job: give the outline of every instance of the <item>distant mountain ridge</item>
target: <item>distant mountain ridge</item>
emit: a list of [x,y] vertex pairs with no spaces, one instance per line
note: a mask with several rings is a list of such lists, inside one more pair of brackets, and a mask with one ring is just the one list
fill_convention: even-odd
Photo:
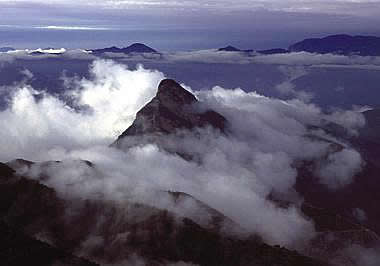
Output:
[[321,38],[309,38],[290,45],[288,49],[280,48],[276,48],[260,50],[242,50],[236,47],[230,45],[222,48],[219,48],[218,51],[229,52],[256,52],[259,54],[269,55],[274,54],[284,54],[292,52],[304,52],[324,54],[330,53],[334,54],[347,55],[374,56],[380,56],[380,37],[372,36],[353,36],[345,34],[338,34],[336,35],[332,35]]
[[275,54],[281,54],[288,53],[290,52],[286,49],[280,48],[269,49],[263,50],[254,50],[252,49],[242,50],[233,46],[230,45],[222,48],[220,48],[217,50],[220,52],[238,52],[251,53],[256,52],[260,54],[266,54],[264,55]]
[[[266,55],[281,54],[285,54],[293,52],[305,52],[323,54],[332,53],[330,54],[369,56],[380,56],[380,37],[372,36],[359,36],[361,35],[354,36],[346,34],[337,34],[319,38],[308,38],[290,45],[288,49],[284,48],[270,48],[261,50],[249,49],[241,49],[234,46],[230,45],[217,49],[218,52],[237,52],[251,54],[251,53]],[[142,43],[134,43],[129,46],[121,48],[115,46],[97,49],[88,49],[95,55],[102,55],[106,53],[131,54],[160,54],[160,52]],[[5,52],[14,51],[15,49],[11,47],[0,47],[0,52]],[[37,51],[30,54],[32,55],[39,55],[45,53],[42,51]]]
[[156,50],[144,44],[140,43],[136,43],[124,48],[119,48],[115,46],[114,46],[107,48],[98,49],[92,50],[93,55],[94,54],[113,53],[121,53],[125,54],[138,53],[158,53]]
[[345,55],[377,56],[380,55],[380,37],[370,36],[354,36],[343,34],[336,35],[332,35],[322,38],[314,38],[306,39],[300,42],[298,42],[290,46],[289,49],[292,52],[298,52],[302,51],[307,52],[324,54],[329,53]]

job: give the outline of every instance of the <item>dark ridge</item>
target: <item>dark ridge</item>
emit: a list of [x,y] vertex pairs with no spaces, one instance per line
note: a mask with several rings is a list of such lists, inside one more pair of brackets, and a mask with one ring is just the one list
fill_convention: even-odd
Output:
[[55,265],[55,263],[62,263],[62,265],[73,266],[93,266],[97,265],[86,260],[75,257],[38,240],[32,238],[28,236],[0,221],[0,236],[1,240],[0,247],[0,259],[1,265],[13,266],[24,265],[36,265],[45,266]]
[[313,53],[320,53],[322,54],[329,53],[345,55],[376,56],[380,55],[380,37],[370,36],[354,36],[342,34],[337,35],[333,35],[322,38],[314,38],[306,39],[300,42],[294,44],[289,47],[289,50],[293,52],[298,52],[303,51]]
[[0,183],[4,181],[6,181],[12,178],[13,176],[15,171],[12,168],[5,164],[1,163],[0,164]]
[[[180,220],[170,211],[155,209],[146,205],[126,202],[129,212],[138,211],[143,216],[136,220],[128,214],[124,216],[118,216],[118,211],[116,207],[107,202],[100,201],[95,199],[72,202],[58,198],[57,194],[54,190],[27,178],[21,177],[12,181],[0,183],[0,264],[9,266],[30,265],[61,265],[76,266],[95,265],[90,262],[71,255],[72,251],[79,250],[88,238],[95,233],[104,239],[104,244],[101,248],[93,247],[85,254],[89,259],[111,264],[125,260],[132,254],[136,254],[144,258],[149,265],[160,265],[164,262],[176,262],[183,261],[201,265],[214,266],[228,266],[233,265],[250,266],[278,265],[289,266],[310,266],[325,265],[324,263],[278,246],[274,247],[265,244],[259,239],[253,236],[246,239],[226,236],[218,230],[224,218],[218,213],[194,198],[193,200],[212,215],[215,215],[212,228],[205,228],[192,220],[185,218]],[[174,201],[191,200],[190,196],[183,193],[170,192]],[[46,234],[55,247],[31,237]],[[65,215],[70,209],[70,204],[81,206],[80,211],[72,213],[69,220]],[[118,235],[128,233],[128,237],[119,239]],[[102,217],[109,219],[98,219]]]
[[30,55],[36,56],[40,55],[44,55],[46,53],[38,51],[33,51],[35,52],[31,52]]
[[6,165],[15,170],[16,170],[23,167],[31,167],[34,163],[34,162],[22,159],[16,159],[11,161],[10,161],[6,163]]
[[57,265],[78,266],[96,266],[97,264],[88,261],[74,256],[38,240],[34,239],[11,227],[0,220],[0,264],[6,266],[34,265],[45,266]]
[[33,237],[37,232],[41,232],[48,227],[54,228],[56,222],[55,218],[59,216],[63,213],[62,205],[54,190],[43,185],[35,181],[16,176],[11,168],[4,164],[0,163],[0,261],[0,265],[12,266],[27,265],[36,265],[47,266],[54,265],[81,266],[85,266],[98,265],[72,255],[71,252],[55,247],[42,241],[38,240]]

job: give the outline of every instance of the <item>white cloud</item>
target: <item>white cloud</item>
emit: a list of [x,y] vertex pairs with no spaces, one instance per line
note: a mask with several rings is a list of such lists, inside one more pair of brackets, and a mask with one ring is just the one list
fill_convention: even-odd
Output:
[[[226,52],[215,49],[179,52],[163,52],[160,54],[142,53],[144,54],[134,53],[130,54],[114,53],[104,53],[105,58],[123,61],[127,63],[131,61],[136,62],[150,62],[173,63],[195,62],[209,64],[218,64],[222,63],[229,64],[262,64],[279,65],[281,70],[288,78],[286,83],[282,84],[278,90],[295,95],[292,89],[292,82],[306,74],[308,67],[317,68],[346,68],[370,70],[380,70],[380,57],[376,56],[350,56],[330,54],[317,54],[305,52],[295,52],[284,54],[263,55],[255,53],[235,52]],[[76,59],[93,60],[98,58],[89,51],[78,49],[71,50],[63,48],[57,49],[40,49],[32,49],[18,50],[0,53],[0,62],[11,62],[18,59],[29,60],[36,60],[50,58]],[[312,95],[305,95],[304,99],[310,99]],[[41,54],[34,53],[39,51]]]
[[[32,87],[22,83],[19,87],[13,88],[10,104],[10,108],[0,113],[1,119],[0,123],[4,130],[0,133],[2,140],[2,144],[7,153],[1,155],[1,161],[19,157],[38,158],[33,154],[39,149],[42,157],[47,148],[59,147],[66,148],[80,147],[99,144],[110,144],[121,131],[131,124],[137,111],[151,99],[154,95],[159,81],[164,78],[163,74],[156,71],[146,70],[141,67],[135,71],[129,70],[123,65],[119,65],[109,61],[95,61],[92,66],[90,72],[92,76],[91,80],[84,79],[72,80],[68,83],[72,86],[70,96],[74,97],[78,105],[85,105],[91,109],[87,111],[77,111],[70,107],[66,103],[51,95],[35,91]],[[37,95],[43,98],[40,100],[35,100]]]
[[305,102],[309,102],[313,97],[313,93],[307,92],[300,90],[295,90],[296,86],[294,83],[297,79],[302,77],[308,74],[308,73],[305,68],[306,67],[301,66],[291,67],[284,66],[280,66],[279,69],[285,76],[286,77],[285,81],[281,82],[280,84],[276,85],[275,89],[285,96],[292,96],[297,98]]
[[[300,73],[291,73],[288,71],[302,71],[302,67],[319,67],[367,69],[378,70],[380,69],[380,57],[372,56],[350,56],[330,54],[319,54],[304,52],[295,52],[283,54],[264,55],[255,53],[233,52],[229,52],[219,51],[215,49],[208,49],[210,50],[189,51],[183,52],[163,53],[161,57],[144,55],[146,56],[136,55],[108,54],[109,57],[114,58],[124,58],[126,61],[131,60],[156,60],[166,62],[189,62],[212,63],[248,64],[268,64],[290,66],[294,68],[288,68],[284,67],[283,69],[293,80],[301,76],[293,78],[293,75],[299,75]],[[303,75],[306,73],[301,73]]]
[[356,68],[362,68],[367,69],[369,65],[373,65],[377,66],[380,65],[380,57],[360,56],[349,56],[330,54],[317,54],[305,52],[297,52],[293,53],[283,54],[265,55],[261,55],[253,57],[252,61],[256,63],[275,64],[279,64],[297,66],[308,66],[331,65],[335,65],[350,66],[355,65]]
[[111,30],[111,28],[101,27],[95,27],[77,26],[37,26],[33,28],[35,28],[39,29],[56,30],[78,30],[82,31],[95,30]]
[[363,163],[360,155],[357,151],[349,149],[343,149],[342,151],[329,155],[326,162],[323,162],[318,171],[321,178],[321,182],[328,185],[331,188],[339,188],[346,185],[351,183],[353,180],[354,174],[360,171]]

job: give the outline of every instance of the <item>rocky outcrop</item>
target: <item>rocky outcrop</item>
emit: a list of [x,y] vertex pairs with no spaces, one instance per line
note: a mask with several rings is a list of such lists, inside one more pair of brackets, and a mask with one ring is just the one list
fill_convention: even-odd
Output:
[[127,137],[150,135],[163,135],[176,133],[179,130],[191,130],[197,128],[210,127],[224,132],[226,128],[226,119],[218,113],[212,110],[205,109],[193,94],[181,87],[176,81],[169,79],[164,79],[159,85],[157,93],[155,97],[137,113],[134,123],[120,135],[114,145],[119,146],[124,138]]

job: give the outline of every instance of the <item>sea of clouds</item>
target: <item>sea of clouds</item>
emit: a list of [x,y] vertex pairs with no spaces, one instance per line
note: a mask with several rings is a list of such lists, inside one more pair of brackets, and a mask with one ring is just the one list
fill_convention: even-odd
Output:
[[[188,90],[193,91],[203,104],[225,116],[228,121],[228,133],[224,134],[211,128],[180,132],[164,138],[163,142],[179,151],[188,153],[195,157],[197,161],[190,161],[161,149],[153,143],[143,142],[123,151],[110,146],[122,132],[132,124],[137,112],[155,96],[160,81],[166,77],[164,73],[141,66],[134,70],[110,60],[99,59],[90,64],[90,78],[65,78],[66,100],[34,88],[27,82],[34,74],[25,71],[25,81],[7,88],[12,92],[8,99],[8,108],[0,112],[0,161],[6,162],[18,158],[39,162],[57,160],[63,162],[42,168],[38,164],[21,172],[37,179],[43,173],[51,177],[41,182],[56,189],[61,196],[67,198],[84,197],[90,199],[101,198],[116,202],[133,201],[172,211],[179,215],[193,217],[196,206],[191,204],[177,208],[163,196],[161,200],[157,200],[157,192],[162,191],[180,191],[191,195],[238,223],[246,232],[259,234],[268,244],[278,244],[293,248],[304,246],[315,234],[314,223],[304,216],[298,208],[303,199],[294,191],[297,173],[294,163],[315,160],[320,162],[314,172],[320,182],[333,190],[349,184],[364,165],[359,153],[339,137],[327,134],[322,127],[328,123],[339,123],[349,135],[354,135],[366,122],[360,112],[339,110],[333,113],[326,113],[316,106],[299,99],[285,101],[266,97],[253,92],[245,92],[238,88],[224,88],[217,86],[208,90],[196,91],[184,85]],[[267,198],[274,192],[278,193],[295,203],[287,209],[279,208]],[[278,89],[292,92],[289,84],[280,84]],[[289,74],[290,79],[303,74],[302,69]],[[95,168],[77,160],[86,160],[95,164]],[[332,151],[331,143],[340,145],[340,149]]]

